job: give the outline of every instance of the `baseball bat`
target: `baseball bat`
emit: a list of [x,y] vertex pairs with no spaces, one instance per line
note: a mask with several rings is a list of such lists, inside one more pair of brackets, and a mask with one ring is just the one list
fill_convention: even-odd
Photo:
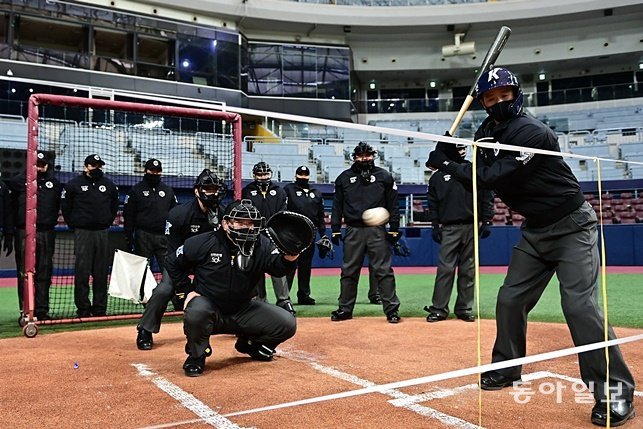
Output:
[[461,121],[464,115],[470,106],[474,99],[473,94],[474,96],[476,84],[484,72],[485,73],[494,64],[507,41],[511,33],[511,29],[506,26],[502,26],[499,31],[494,42],[489,49],[485,57],[473,83],[458,114],[449,130],[449,134],[453,136]]

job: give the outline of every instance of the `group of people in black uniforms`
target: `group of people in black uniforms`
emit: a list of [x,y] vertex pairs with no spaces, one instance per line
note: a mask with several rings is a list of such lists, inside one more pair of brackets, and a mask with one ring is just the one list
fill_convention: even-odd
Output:
[[[453,310],[459,319],[473,322],[473,211],[478,209],[480,238],[490,235],[494,191],[509,207],[526,217],[495,307],[497,334],[492,356],[493,363],[525,357],[527,317],[555,273],[560,283],[562,308],[574,342],[577,346],[603,341],[604,318],[596,300],[598,267],[597,220],[593,209],[585,201],[577,180],[562,157],[533,154],[529,149],[560,151],[555,134],[545,125],[524,113],[522,90],[515,75],[507,69],[494,67],[483,74],[477,85],[477,98],[489,115],[476,132],[475,139],[523,147],[524,151],[477,148],[477,170],[465,159],[465,148],[441,141],[430,154],[426,166],[436,171],[429,183],[430,217],[433,225],[432,238],[441,245],[440,262],[427,322],[445,321],[456,268],[458,272],[458,298]],[[152,349],[152,333],[158,333],[162,314],[177,292],[183,299],[187,359],[183,366],[186,376],[203,374],[206,358],[211,355],[210,335],[236,334],[235,350],[261,361],[271,361],[277,346],[296,333],[295,312],[289,296],[295,270],[299,270],[297,300],[300,305],[316,304],[310,293],[310,268],[314,251],[312,247],[298,255],[281,254],[262,232],[266,219],[281,210],[291,210],[311,218],[325,247],[328,243],[321,193],[309,184],[310,172],[304,165],[295,171],[295,181],[282,189],[271,181],[272,171],[264,161],[253,167],[254,181],[243,189],[243,199],[222,207],[226,186],[212,171],[205,170],[195,179],[193,202],[177,206],[173,190],[160,182],[161,162],[149,160],[143,181],[132,188],[125,202],[125,231],[129,249],[158,260],[163,275],[138,325],[137,347],[144,350]],[[390,173],[374,164],[375,149],[361,141],[352,152],[353,164],[336,178],[331,221],[332,243],[344,246],[338,309],[331,313],[332,322],[352,319],[360,272],[365,255],[369,258],[387,321],[394,324],[401,322],[395,279],[391,263],[391,248],[400,238],[397,187]],[[84,173],[63,186],[51,176],[46,153],[38,152],[38,263],[36,315],[46,319],[48,279],[53,249],[53,229],[59,204],[69,226],[73,228],[77,256],[75,297],[79,317],[106,314],[107,232],[118,207],[118,188],[101,174],[104,163],[97,154],[86,157]],[[618,347],[609,347],[609,373],[603,349],[579,354],[580,377],[592,388],[596,403],[591,413],[592,424],[618,426],[634,417],[634,381]],[[482,373],[481,389],[498,390],[521,382],[521,366]],[[4,221],[4,251],[20,253],[25,223]],[[368,226],[361,218],[365,210],[384,206],[390,213],[388,225]],[[0,198],[24,199],[24,187],[0,185]],[[271,275],[277,305],[266,303],[265,272]],[[93,303],[88,300],[88,276],[93,275]],[[472,186],[474,178],[479,186],[478,201],[473,201]]]

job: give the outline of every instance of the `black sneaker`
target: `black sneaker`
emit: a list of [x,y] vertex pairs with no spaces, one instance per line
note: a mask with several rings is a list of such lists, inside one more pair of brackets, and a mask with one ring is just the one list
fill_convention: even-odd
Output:
[[146,330],[141,328],[139,329],[136,341],[137,347],[140,350],[151,350],[153,345],[153,338],[152,333]]
[[203,372],[205,367],[205,361],[206,357],[203,355],[197,358],[193,358],[190,354],[183,365],[183,368],[186,376],[191,377],[196,377],[200,376]]
[[388,322],[392,324],[395,324],[400,323],[401,319],[398,312],[396,311],[394,311],[386,315],[386,317]]
[[332,312],[331,313],[331,321],[340,321],[349,320],[353,317],[351,312],[346,311],[339,309]]
[[298,298],[298,305],[315,305],[316,303],[315,299],[309,296],[304,297]]
[[275,350],[267,346],[244,337],[238,337],[238,338],[235,344],[235,348],[238,352],[243,354],[247,354],[254,360],[267,362],[272,360]]
[[284,299],[286,300],[281,300],[277,301],[276,305],[284,309],[289,312],[294,316],[296,315],[296,312],[290,300],[288,299]]

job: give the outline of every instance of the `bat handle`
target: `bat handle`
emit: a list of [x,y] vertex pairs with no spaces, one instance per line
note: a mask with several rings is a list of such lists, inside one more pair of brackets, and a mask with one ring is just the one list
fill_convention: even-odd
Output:
[[463,104],[449,131],[450,136],[454,136],[457,129],[464,115],[467,111],[473,101],[473,95],[467,95]]

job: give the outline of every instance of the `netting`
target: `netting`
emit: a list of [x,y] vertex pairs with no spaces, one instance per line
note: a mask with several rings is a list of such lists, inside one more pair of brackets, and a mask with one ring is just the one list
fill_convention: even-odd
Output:
[[[191,201],[194,195],[192,186],[197,175],[206,168],[216,173],[229,187],[228,200],[239,195],[241,179],[235,156],[240,156],[241,126],[239,115],[206,110],[105,100],[96,100],[70,97],[34,95],[30,100],[29,135],[27,162],[27,213],[25,251],[25,271],[27,280],[24,310],[27,314],[34,308],[33,287],[29,285],[38,258],[33,250],[41,243],[35,236],[34,212],[35,205],[30,197],[37,192],[32,182],[35,177],[36,151],[45,151],[53,159],[49,166],[55,169],[54,177],[64,184],[83,173],[85,158],[91,154],[98,154],[105,163],[103,169],[105,176],[118,186],[119,207],[108,233],[110,273],[115,249],[126,249],[123,227],[123,203],[129,189],[143,179],[145,161],[154,158],[162,162],[162,181],[173,189],[179,203]],[[55,247],[49,299],[49,315],[54,322],[77,318],[77,308],[74,300],[75,260],[85,256],[74,252],[74,232],[69,228],[63,215],[59,212],[55,235]],[[144,306],[127,300],[108,296],[106,316],[133,317],[144,310]],[[161,277],[157,263],[150,266],[158,281]],[[90,279],[90,301],[94,279]],[[171,303],[168,310],[173,310]]]

